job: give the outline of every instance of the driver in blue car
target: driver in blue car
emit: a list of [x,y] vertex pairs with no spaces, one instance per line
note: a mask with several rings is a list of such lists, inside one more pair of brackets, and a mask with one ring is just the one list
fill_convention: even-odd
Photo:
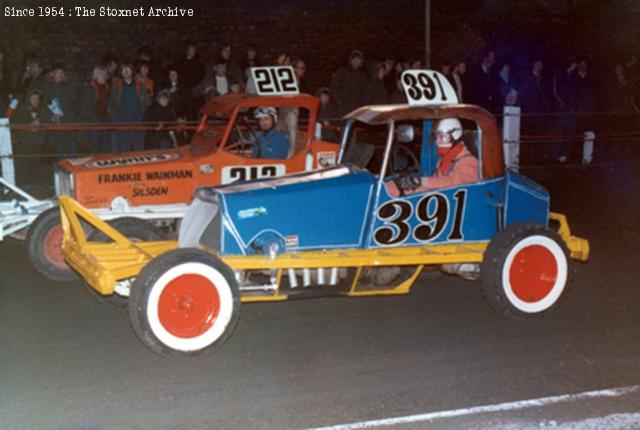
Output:
[[451,187],[477,181],[479,177],[478,160],[467,148],[462,140],[463,130],[461,123],[457,118],[444,118],[439,121],[435,131],[435,141],[440,159],[432,176],[420,177],[406,175],[388,183],[387,188],[390,194],[395,197],[402,195],[424,192],[433,189]]
[[258,120],[260,131],[257,136],[257,143],[253,148],[251,157],[271,159],[287,159],[289,148],[289,140],[285,133],[275,128],[278,118],[276,109],[272,107],[260,107],[255,110],[254,117]]

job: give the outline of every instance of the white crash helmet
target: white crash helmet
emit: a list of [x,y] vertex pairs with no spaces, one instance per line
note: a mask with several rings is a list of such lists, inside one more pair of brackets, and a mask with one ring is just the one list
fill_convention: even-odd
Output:
[[436,130],[436,134],[441,133],[449,133],[453,142],[458,141],[462,136],[463,131],[462,126],[460,122],[457,118],[442,118],[438,123]]
[[255,110],[254,115],[254,119],[259,119],[265,117],[270,116],[273,118],[274,124],[277,123],[278,118],[277,111],[275,108],[271,107],[260,107]]

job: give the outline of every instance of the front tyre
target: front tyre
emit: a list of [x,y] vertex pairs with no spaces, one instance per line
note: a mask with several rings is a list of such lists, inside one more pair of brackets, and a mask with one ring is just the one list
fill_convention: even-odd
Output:
[[485,252],[481,268],[481,279],[484,296],[495,310],[508,317],[516,319],[535,316],[554,308],[567,291],[570,278],[570,271],[568,253],[565,243],[556,232],[534,223],[523,223],[509,226],[493,238]]
[[54,281],[65,281],[78,279],[78,275],[65,263],[62,247],[63,232],[59,207],[53,207],[41,213],[28,228],[26,239],[26,245],[29,258],[34,268],[42,275],[49,280]]
[[232,271],[227,265],[214,255],[197,249],[189,248],[170,251],[154,259],[143,268],[132,286],[129,301],[129,313],[131,324],[136,334],[145,346],[157,353],[169,356],[193,356],[211,352],[224,343],[233,331],[238,320],[240,300],[238,286]]

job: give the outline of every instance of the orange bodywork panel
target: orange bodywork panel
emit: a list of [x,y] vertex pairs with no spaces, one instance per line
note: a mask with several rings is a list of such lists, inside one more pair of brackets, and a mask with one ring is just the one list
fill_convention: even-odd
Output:
[[[173,149],[101,155],[78,159],[62,160],[57,166],[72,174],[72,193],[75,199],[86,207],[92,209],[109,207],[115,197],[124,197],[131,206],[189,203],[196,188],[200,186],[214,186],[238,181],[258,179],[331,166],[337,162],[340,145],[316,140],[313,136],[317,117],[318,103],[317,98],[307,95],[263,98],[231,96],[216,98],[204,107],[202,119],[189,145]],[[302,149],[288,159],[273,159],[251,158],[247,150],[225,149],[234,142],[229,142],[237,117],[258,106],[295,107],[306,109],[309,113],[308,121],[298,124],[297,139]],[[212,123],[211,120],[227,119],[226,123]]]

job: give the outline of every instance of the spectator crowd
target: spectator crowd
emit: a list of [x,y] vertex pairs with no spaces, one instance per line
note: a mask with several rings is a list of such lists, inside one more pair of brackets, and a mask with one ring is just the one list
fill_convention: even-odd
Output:
[[[0,115],[6,114],[14,124],[58,124],[83,122],[96,124],[153,122],[168,123],[197,120],[203,104],[220,95],[245,92],[248,82],[249,68],[260,65],[291,65],[302,90],[307,90],[304,80],[307,61],[283,53],[264,64],[255,46],[247,46],[242,55],[237,55],[229,43],[221,43],[212,55],[201,56],[195,42],[186,40],[181,58],[165,61],[156,58],[152,46],[142,45],[133,61],[122,59],[112,52],[107,52],[94,67],[86,83],[70,79],[64,64],[47,62],[33,53],[27,55],[23,69],[12,75],[7,67],[4,48],[0,47]],[[569,58],[551,69],[542,58],[537,58],[525,69],[520,62],[517,67],[507,58],[498,59],[494,51],[486,51],[478,64],[462,60],[441,62],[436,68],[449,79],[461,102],[479,105],[494,113],[501,113],[503,106],[520,106],[524,115],[545,116],[545,121],[528,121],[524,132],[574,135],[584,130],[579,114],[601,112],[628,114],[639,112],[640,97],[634,97],[640,85],[640,64],[636,58],[612,63],[608,73],[597,83],[586,58]],[[403,70],[424,68],[423,60],[402,61],[390,58],[367,62],[362,51],[355,48],[344,62],[326,81],[326,85],[313,91],[320,101],[319,119],[324,120],[340,117],[361,106],[371,104],[407,103],[400,79]],[[185,136],[158,129],[149,131],[93,130],[87,135],[91,153],[101,153],[171,147],[185,143]],[[64,130],[44,133],[35,130],[18,135],[19,145],[37,152],[46,144],[59,155],[77,153],[77,132]],[[556,150],[553,158],[564,159],[569,155]],[[328,130],[326,138],[336,138]],[[628,121],[619,119],[622,128]]]

